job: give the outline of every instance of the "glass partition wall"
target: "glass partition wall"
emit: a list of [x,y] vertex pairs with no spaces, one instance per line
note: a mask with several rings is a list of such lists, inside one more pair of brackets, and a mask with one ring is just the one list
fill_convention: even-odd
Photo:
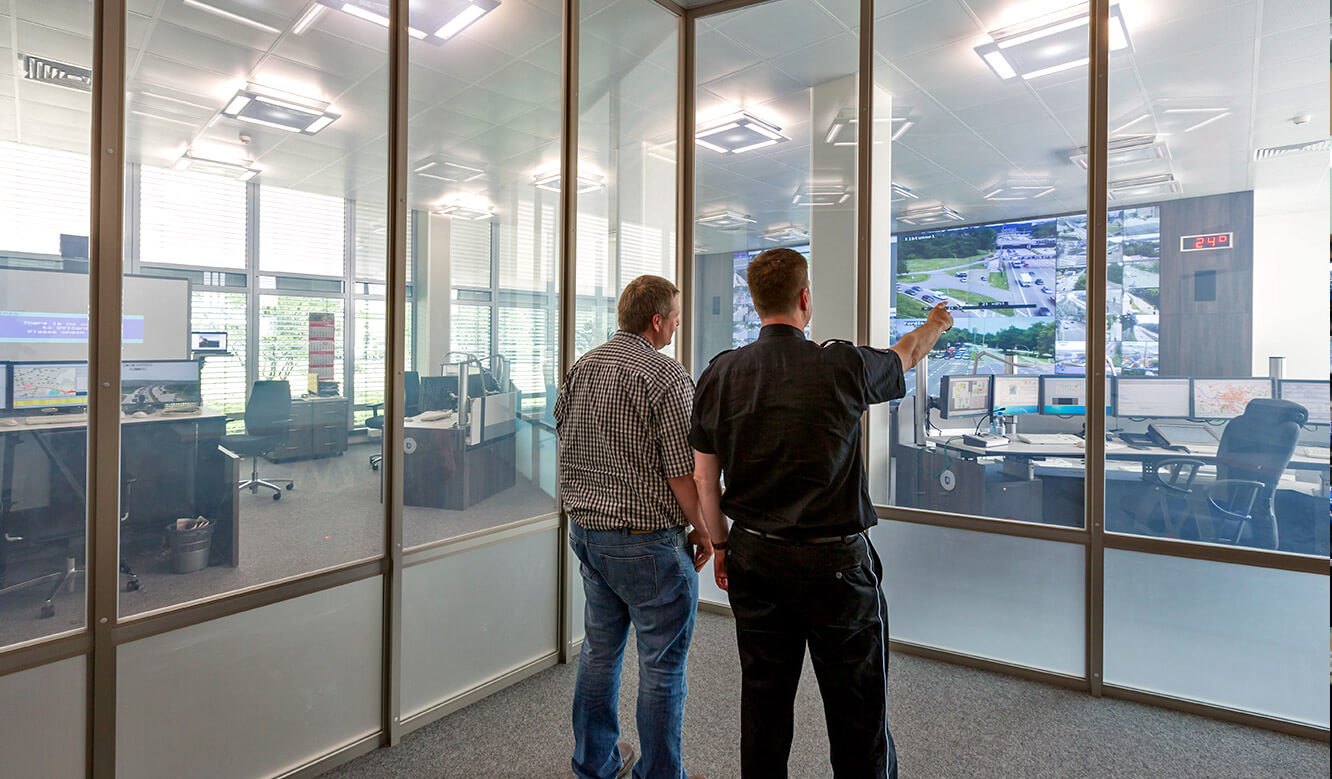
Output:
[[[1327,400],[1321,330],[1321,243],[1327,219],[1325,9],[1197,0],[1161,9],[1144,2],[1040,3],[781,0],[685,11],[657,2],[105,0],[92,4],[18,2],[0,12],[0,37],[10,49],[0,91],[0,360],[4,382],[0,459],[0,675],[16,691],[58,676],[62,690],[88,690],[87,765],[102,773],[180,773],[191,755],[225,760],[214,732],[187,727],[168,751],[147,748],[160,730],[211,712],[267,710],[316,689],[322,701],[290,740],[254,726],[233,773],[272,774],[335,763],[571,656],[580,629],[562,594],[570,573],[556,497],[552,404],[566,363],[613,333],[617,293],[637,274],[666,275],[688,293],[680,353],[696,376],[712,356],[757,337],[744,266],[760,249],[788,245],[809,257],[816,306],[810,336],[887,346],[942,300],[958,324],[908,380],[908,396],[867,416],[868,461],[897,648],[1325,739],[1321,621],[1327,600]],[[0,773],[42,773],[61,762],[3,748]],[[226,677],[317,655],[319,661],[235,687]],[[188,678],[189,695],[154,708],[163,678]],[[389,12],[404,14],[402,68],[393,68]],[[99,225],[123,224],[123,246],[99,244]],[[402,227],[407,244],[391,257],[389,237]],[[963,439],[988,430],[1001,440],[981,446]],[[405,403],[391,418],[383,402],[399,391]]]

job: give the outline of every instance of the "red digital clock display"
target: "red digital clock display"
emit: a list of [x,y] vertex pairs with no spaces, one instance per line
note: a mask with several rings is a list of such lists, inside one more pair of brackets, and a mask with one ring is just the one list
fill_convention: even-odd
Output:
[[1181,237],[1180,250],[1184,252],[1214,250],[1231,248],[1233,244],[1233,232],[1223,232]]

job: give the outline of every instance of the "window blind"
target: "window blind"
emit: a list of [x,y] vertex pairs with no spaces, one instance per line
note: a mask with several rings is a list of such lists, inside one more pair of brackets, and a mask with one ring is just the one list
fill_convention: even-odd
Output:
[[491,353],[491,307],[483,305],[454,305],[450,322],[450,351],[469,353],[482,359]]
[[266,271],[334,276],[344,276],[345,201],[341,198],[274,187],[261,187],[259,194],[259,229],[260,269]]
[[491,224],[488,220],[476,221],[453,219],[449,227],[450,256],[449,261],[452,287],[489,289],[491,285]]
[[246,266],[246,183],[218,176],[148,167],[142,167],[140,179],[140,258],[142,262],[241,269]]
[[200,331],[225,331],[228,335],[228,355],[211,355],[205,358],[202,371],[202,396],[204,407],[229,414],[244,412],[247,392],[246,359],[247,349],[246,294],[195,290],[191,296],[191,328]]
[[305,394],[308,359],[309,313],[334,313],[335,330],[334,353],[334,380],[341,383],[343,379],[344,362],[344,308],[342,299],[268,294],[260,295],[258,380],[288,380],[291,385],[293,398]]
[[[497,286],[503,289],[544,292],[554,280],[553,251],[546,250],[548,228],[553,234],[553,227],[546,224],[544,218],[538,225],[536,204],[530,200],[522,200],[517,204],[516,217],[513,223],[505,226],[500,230],[499,249],[499,278]],[[542,208],[542,216],[546,216],[546,210]],[[606,240],[603,232],[601,240]]]
[[553,359],[554,355],[547,342],[547,311],[540,309],[503,307],[499,309],[498,351],[509,360],[511,380],[524,394],[522,405],[524,411],[540,410],[545,407],[546,386],[555,383]]
[[90,168],[87,154],[76,154],[9,142],[0,142],[0,251],[60,255],[60,234],[87,236],[90,232]]
[[[362,405],[383,402],[385,365],[387,345],[385,335],[386,304],[385,300],[359,299],[354,301],[355,323],[353,366],[353,388],[351,398],[353,405]],[[359,426],[372,412],[368,409],[353,409],[353,422]]]
[[387,278],[387,213],[383,203],[378,202],[356,201],[354,205],[354,240],[355,276],[357,280],[384,282]]

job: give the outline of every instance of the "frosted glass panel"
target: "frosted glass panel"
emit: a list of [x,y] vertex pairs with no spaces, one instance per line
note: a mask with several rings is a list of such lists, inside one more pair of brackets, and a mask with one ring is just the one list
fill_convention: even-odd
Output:
[[1328,671],[1328,628],[1329,578],[1325,576],[1108,549],[1105,553],[1105,619],[1104,678],[1107,683],[1324,727],[1329,723]]
[[1085,673],[1084,613],[1084,548],[1078,545],[883,520],[870,534],[884,563],[891,635],[893,639],[1079,677]]
[[52,779],[85,776],[86,710],[86,658],[76,657],[0,677],[0,759],[0,777],[40,777]]
[[383,579],[375,577],[123,645],[119,650],[117,702],[117,775],[127,777],[189,776],[195,778],[281,775],[381,729]]
[[461,543],[446,556],[406,568],[403,577],[402,680],[401,709],[404,718],[420,712],[557,651],[558,544],[562,542],[556,519],[525,528],[526,534],[496,542],[483,538]]

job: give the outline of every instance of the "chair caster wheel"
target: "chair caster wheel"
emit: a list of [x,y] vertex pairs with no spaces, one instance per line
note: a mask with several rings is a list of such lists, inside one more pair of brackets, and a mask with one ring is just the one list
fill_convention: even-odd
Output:
[[41,618],[53,618],[55,615],[55,609],[53,605],[43,605],[41,609]]
[[294,490],[294,483],[289,484],[284,488],[288,491],[290,491]]
[[276,501],[280,500],[282,496],[280,492],[273,494],[273,500]]
[[376,471],[375,472],[379,471],[379,466],[377,465],[372,465],[372,471]]
[[126,583],[126,587],[125,588],[127,592],[137,591],[141,589],[141,585],[140,581],[136,579],[132,579]]

